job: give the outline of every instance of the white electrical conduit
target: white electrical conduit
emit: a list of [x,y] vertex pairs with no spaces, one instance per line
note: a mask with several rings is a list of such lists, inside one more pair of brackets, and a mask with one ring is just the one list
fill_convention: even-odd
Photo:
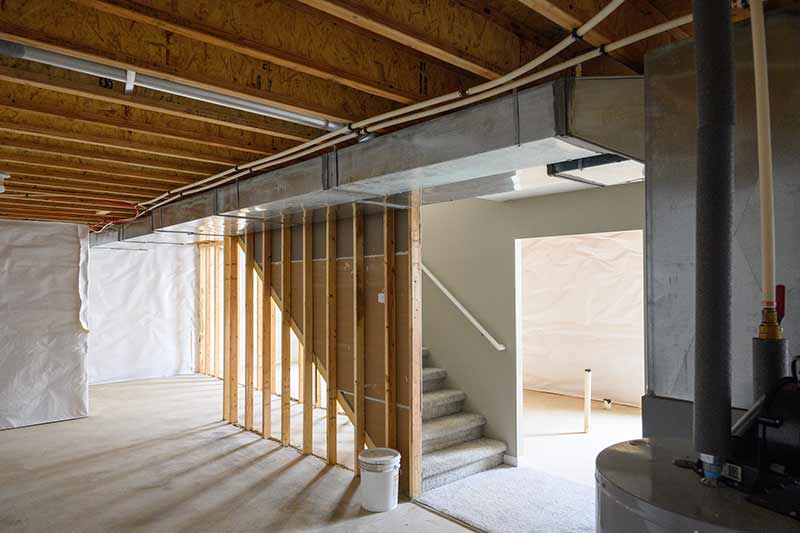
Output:
[[[366,133],[365,128],[381,121],[448,102],[466,96],[475,95],[500,86],[530,71],[554,57],[589,32],[621,5],[626,0],[613,0],[588,21],[549,50],[522,66],[498,78],[463,91],[456,91],[359,121],[273,155],[248,163],[237,166],[194,183],[174,189],[140,205],[159,204],[148,209],[149,210],[163,204],[158,202],[167,197],[189,190],[199,192],[209,188],[201,186],[214,181],[218,186],[243,176],[246,172],[230,175],[234,172],[248,170],[259,170],[285,162],[287,156],[301,157],[323,148],[320,144],[335,138],[336,143],[355,138],[354,132],[362,130]],[[380,124],[369,129],[374,130],[381,128]],[[345,139],[338,137],[348,134]],[[227,178],[220,182],[216,182],[221,178]],[[332,146],[329,142],[325,147]]]
[[[517,80],[447,104],[376,124],[373,123],[380,118],[405,113],[412,109],[418,109],[426,104],[446,97],[441,97],[386,113],[377,117],[356,123],[279,153],[250,163],[237,166],[210,177],[165,193],[154,199],[138,205],[150,205],[149,211],[172,201],[175,195],[183,196],[211,188],[237,179],[251,173],[255,170],[261,170],[282,164],[356,137],[360,134],[367,133],[413,121],[456,109],[487,99],[520,87],[622,48],[692,22],[692,15],[687,15],[682,17],[666,22],[587,52],[562,63],[534,73]],[[362,128],[361,126],[368,123],[373,125]],[[338,136],[344,133],[349,133],[343,137]],[[324,144],[318,144],[325,141],[330,141]],[[214,182],[208,186],[204,185]]]
[[489,341],[496,350],[501,351],[506,350],[506,346],[498,342],[477,320],[460,302],[446,287],[424,264],[421,264],[421,269],[442,292],[480,333],[485,338]]
[[766,41],[763,4],[763,0],[750,0],[750,11],[754,64],[758,159],[761,229],[762,302],[763,308],[775,308],[775,253],[773,169],[768,78]]
[[282,120],[315,128],[328,130],[341,128],[341,124],[316,117],[295,112],[237,97],[211,91],[180,83],[94,62],[7,41],[0,40],[0,55],[19,58],[64,69],[125,83],[125,90],[128,95],[134,85],[195,100]]

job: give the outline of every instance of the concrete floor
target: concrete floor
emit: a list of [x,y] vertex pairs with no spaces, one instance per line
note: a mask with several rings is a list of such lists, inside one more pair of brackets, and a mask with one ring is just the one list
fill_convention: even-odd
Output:
[[221,422],[221,381],[196,375],[94,386],[90,387],[91,414],[89,418],[0,432],[0,532],[210,531],[464,531],[460,526],[407,501],[390,513],[372,514],[361,511],[357,497],[357,483],[349,471],[339,467],[327,467],[323,462]]
[[523,455],[520,459],[520,464],[566,479],[594,487],[595,460],[600,451],[612,444],[641,437],[641,409],[615,404],[607,411],[600,402],[592,402],[592,414],[589,434],[583,433],[583,399],[529,390],[524,390],[523,405]]
[[[337,418],[337,464],[353,471],[355,463],[354,442],[354,427],[345,414],[340,414]],[[327,410],[323,408],[315,408],[313,419],[313,453],[317,456],[323,458],[327,457],[326,443],[327,439]],[[290,426],[291,430],[290,444],[298,449],[302,448],[303,440],[303,405],[296,401],[292,401]],[[281,432],[281,401],[280,396],[272,395],[271,437],[280,438]],[[254,429],[260,433],[262,424],[262,410],[261,391],[257,389],[254,392]],[[243,426],[245,421],[245,392],[243,382],[238,390],[239,409],[238,424]],[[294,390],[292,394],[295,399],[300,393]]]

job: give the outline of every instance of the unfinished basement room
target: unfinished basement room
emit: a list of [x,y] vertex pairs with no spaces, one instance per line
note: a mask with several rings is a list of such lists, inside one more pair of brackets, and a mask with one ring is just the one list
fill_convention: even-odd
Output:
[[800,245],[800,21],[800,0],[0,0],[0,533],[211,532],[800,533],[800,347]]

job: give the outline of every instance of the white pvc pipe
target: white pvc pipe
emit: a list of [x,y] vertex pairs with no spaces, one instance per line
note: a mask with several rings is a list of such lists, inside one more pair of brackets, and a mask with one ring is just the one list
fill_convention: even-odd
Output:
[[591,400],[592,378],[591,369],[585,369],[584,374],[584,433],[588,433],[590,429],[591,411]]
[[421,269],[448,298],[456,307],[470,322],[494,347],[497,351],[503,351],[506,349],[505,345],[499,343],[475,318],[458,300],[434,274],[430,272],[426,266],[422,263]]
[[773,173],[768,74],[768,67],[763,4],[763,0],[750,0],[750,9],[754,67],[757,129],[758,159],[761,227],[762,303],[763,308],[775,308],[775,253]]

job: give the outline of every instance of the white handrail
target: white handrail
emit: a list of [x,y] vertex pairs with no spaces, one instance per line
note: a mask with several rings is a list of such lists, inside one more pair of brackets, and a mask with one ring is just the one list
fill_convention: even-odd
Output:
[[496,350],[501,351],[506,350],[506,346],[498,342],[475,318],[456,298],[432,272],[422,263],[421,269],[450,300],[456,307],[493,346]]

